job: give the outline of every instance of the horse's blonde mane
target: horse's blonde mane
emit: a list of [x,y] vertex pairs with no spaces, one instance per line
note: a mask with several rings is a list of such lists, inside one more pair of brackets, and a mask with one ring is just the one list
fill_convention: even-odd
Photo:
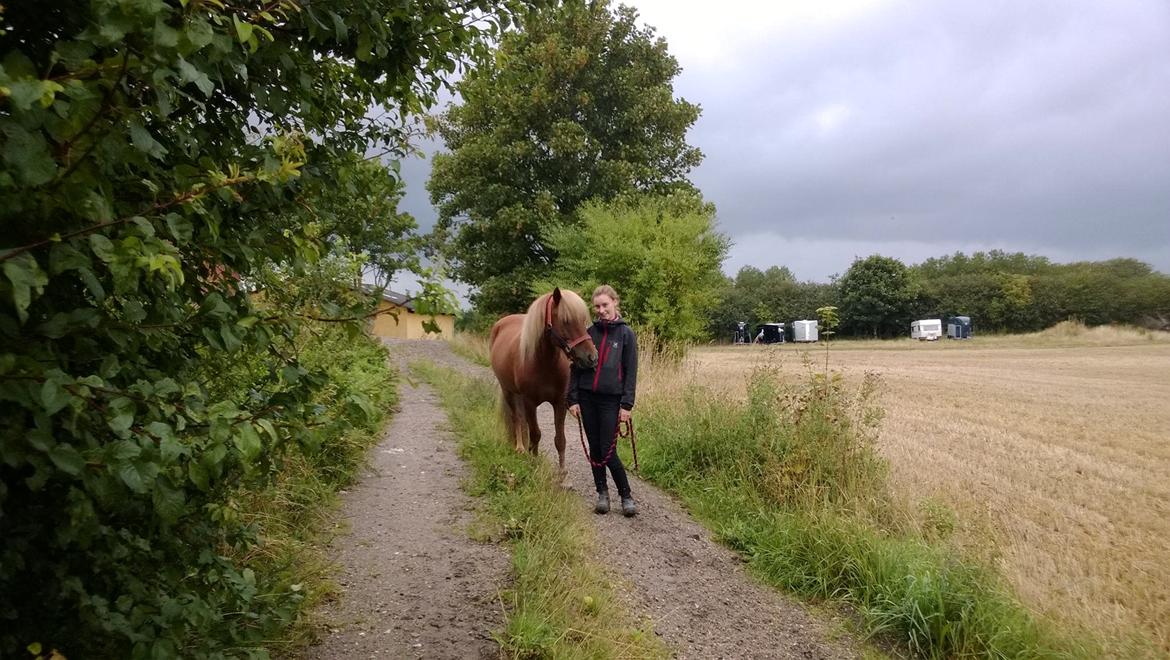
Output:
[[[525,363],[530,361],[545,333],[545,305],[552,292],[541,295],[532,302],[527,311],[522,326],[520,341],[520,362]],[[583,299],[573,291],[561,289],[561,300],[556,306],[554,313],[559,325],[575,328],[587,326],[589,322],[589,310]],[[572,336],[565,338],[569,340],[575,339],[575,330]]]

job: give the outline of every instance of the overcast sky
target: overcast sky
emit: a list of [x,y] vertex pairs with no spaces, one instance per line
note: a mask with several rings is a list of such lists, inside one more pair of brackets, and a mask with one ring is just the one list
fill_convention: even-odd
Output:
[[[1164,0],[1100,0],[911,2],[864,0],[822,2],[634,0],[644,22],[657,28],[684,69],[675,84],[676,95],[701,105],[704,112],[688,137],[707,157],[691,178],[717,208],[720,227],[735,242],[724,270],[733,275],[742,265],[787,265],[799,278],[823,281],[847,268],[854,258],[878,253],[915,263],[931,256],[996,248],[1047,255],[1057,261],[1133,256],[1170,274],[1170,4]],[[436,217],[424,190],[429,164],[416,160],[403,164],[409,192],[402,206],[428,228]]]

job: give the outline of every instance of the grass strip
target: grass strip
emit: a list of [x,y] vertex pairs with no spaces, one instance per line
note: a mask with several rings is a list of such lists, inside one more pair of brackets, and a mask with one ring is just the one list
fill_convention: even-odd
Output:
[[560,488],[555,471],[545,460],[515,453],[505,441],[497,409],[497,395],[495,385],[428,362],[412,363],[410,371],[436,388],[459,442],[459,453],[472,470],[464,486],[471,495],[484,498],[483,517],[473,537],[509,542],[512,553],[513,586],[502,595],[507,625],[496,636],[504,651],[513,658],[665,658],[669,653],[648,626],[638,627],[619,602],[615,586],[601,562],[579,497]]
[[752,374],[746,400],[714,394],[693,383],[654,388],[639,403],[639,433],[642,476],[678,496],[720,540],[746,557],[754,573],[768,583],[809,599],[844,602],[859,613],[866,632],[920,657],[1068,658],[1101,656],[1103,649],[1096,644],[1058,631],[1023,607],[991,568],[956,556],[954,549],[933,542],[905,521],[884,485],[885,466],[873,447],[878,416],[868,402],[877,384],[865,383],[859,392],[847,391],[841,379],[815,373],[802,383],[784,382],[778,373],[763,368]]

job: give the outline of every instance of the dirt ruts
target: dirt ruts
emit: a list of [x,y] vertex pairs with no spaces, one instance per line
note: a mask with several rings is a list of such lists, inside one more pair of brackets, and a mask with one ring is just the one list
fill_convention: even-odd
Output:
[[[465,532],[473,503],[458,487],[463,468],[453,451],[453,439],[444,428],[445,418],[428,387],[403,384],[400,409],[375,452],[370,473],[343,498],[343,516],[353,532],[334,541],[335,557],[343,567],[342,594],[324,612],[333,623],[331,634],[309,652],[308,657],[412,657],[445,658],[491,657],[499,651],[488,635],[503,624],[496,593],[507,581],[508,559],[505,548],[472,543]],[[602,563],[621,587],[625,608],[640,621],[648,620],[678,658],[845,658],[859,656],[858,645],[830,621],[750,577],[735,554],[714,542],[705,528],[692,519],[678,502],[631,474],[631,484],[641,512],[634,518],[592,515]],[[490,372],[455,355],[445,342],[394,341],[390,347],[400,365],[424,358],[488,379]],[[575,424],[569,424],[568,486],[580,494],[582,510],[591,511],[594,493],[588,464],[581,453]],[[554,460],[552,410],[547,404],[538,412],[543,434],[542,453]]]

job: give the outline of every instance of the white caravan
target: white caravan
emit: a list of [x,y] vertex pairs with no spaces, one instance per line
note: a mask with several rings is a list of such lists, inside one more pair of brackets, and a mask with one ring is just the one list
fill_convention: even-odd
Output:
[[933,341],[937,340],[941,337],[943,332],[941,319],[925,319],[911,322],[911,338],[926,341]]

